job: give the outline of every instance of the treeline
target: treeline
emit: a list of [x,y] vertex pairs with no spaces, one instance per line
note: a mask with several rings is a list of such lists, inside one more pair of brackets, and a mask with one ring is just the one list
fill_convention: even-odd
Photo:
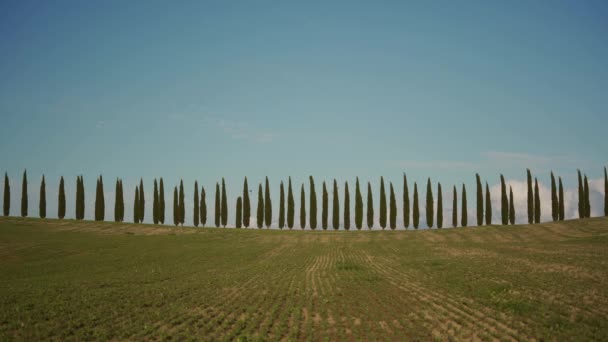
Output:
[[[397,229],[397,205],[393,182],[388,182],[388,205],[384,178],[380,177],[378,222],[381,228]],[[443,228],[443,195],[441,183],[437,183],[435,203],[432,183],[429,177],[426,184],[425,212],[427,228]],[[418,184],[414,181],[411,199],[407,177],[403,174],[402,207],[403,228],[408,229],[411,221],[413,228],[418,229],[420,224]],[[317,229],[317,197],[314,179],[311,175],[307,184],[309,189],[308,217],[307,213],[305,183],[301,185],[300,198],[300,228],[305,229],[307,225],[313,230]],[[478,226],[492,225],[492,203],[488,182],[485,182],[485,195],[481,177],[476,173],[476,222]],[[291,178],[288,178],[286,197],[283,180],[280,184],[278,224],[279,229],[294,227],[295,204]],[[257,228],[270,227],[272,222],[272,203],[268,177],[258,187],[256,222]],[[541,223],[541,204],[538,181],[527,169],[527,218],[529,224]],[[501,225],[515,224],[516,216],[512,186],[507,187],[504,177],[500,174],[501,198]],[[221,184],[215,183],[215,202],[214,227],[226,227],[229,212],[225,182],[222,177]],[[562,221],[565,215],[564,192],[561,176],[556,179],[551,171],[551,213],[553,221]],[[236,199],[235,228],[250,227],[251,207],[248,182],[245,176],[242,195]],[[207,226],[206,189],[195,181],[193,195],[193,226]],[[164,183],[161,177],[159,182],[154,178],[152,220],[154,224],[165,224],[165,202]],[[578,170],[578,218],[589,218],[591,213],[588,178]],[[183,181],[173,188],[173,225],[184,225],[185,219],[185,197]],[[145,216],[145,196],[143,178],[135,188],[133,211],[133,223],[143,223]],[[359,230],[364,227],[363,196],[358,177],[355,184],[354,213],[354,227]],[[83,175],[76,177],[75,218],[82,221],[85,216],[85,191]],[[94,220],[105,221],[105,202],[103,178],[99,175],[96,186]],[[116,179],[115,190],[114,222],[124,222],[125,206],[122,179]],[[332,186],[332,228],[337,231],[340,226],[340,195],[337,182],[334,178]],[[322,184],[321,207],[321,228],[326,231],[329,226],[329,193],[325,180]],[[351,229],[350,196],[348,182],[344,182],[342,227],[346,230]],[[369,230],[375,225],[374,206],[371,182],[367,182],[366,226]],[[468,209],[466,188],[463,183],[460,194],[460,227],[468,226]],[[66,212],[65,180],[61,177],[59,183],[57,214],[59,219],[65,218]],[[42,219],[47,217],[46,182],[43,174],[40,186],[39,215]],[[28,216],[27,172],[23,171],[21,201],[21,217]],[[5,172],[3,212],[4,216],[9,216],[11,192],[8,176]],[[453,185],[452,227],[458,227],[458,190]],[[608,175],[604,167],[604,215],[608,217]]]

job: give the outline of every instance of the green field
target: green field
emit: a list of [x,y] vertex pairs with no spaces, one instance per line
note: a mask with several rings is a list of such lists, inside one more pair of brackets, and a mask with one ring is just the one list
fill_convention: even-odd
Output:
[[598,218],[527,226],[464,228],[424,231],[298,231],[174,228],[143,225],[9,218],[0,218],[0,340],[107,340],[201,339],[206,340],[431,340],[608,340],[608,218]]

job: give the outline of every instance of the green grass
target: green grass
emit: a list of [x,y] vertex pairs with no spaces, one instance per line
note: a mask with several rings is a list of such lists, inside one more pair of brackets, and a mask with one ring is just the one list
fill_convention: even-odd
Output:
[[288,231],[176,228],[140,225],[12,218],[0,218],[0,340],[148,340],[152,339],[255,340],[471,340],[608,340],[608,218],[599,218],[527,226],[464,228],[424,231]]

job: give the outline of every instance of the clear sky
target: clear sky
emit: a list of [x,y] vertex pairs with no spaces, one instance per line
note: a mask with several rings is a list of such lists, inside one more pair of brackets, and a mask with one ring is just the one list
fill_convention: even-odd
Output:
[[[606,130],[608,126],[608,3],[604,1],[365,1],[45,1],[0,1],[0,172],[9,174],[13,190],[12,214],[17,214],[22,171],[28,169],[30,188],[30,215],[37,214],[38,185],[43,172],[47,178],[50,216],[55,216],[58,178],[65,175],[68,187],[68,216],[73,216],[73,192],[76,174],[84,174],[87,192],[87,217],[92,217],[95,177],[104,174],[108,218],[112,218],[114,179],[124,178],[128,220],[135,183],[144,178],[148,208],[151,204],[153,177],[164,177],[169,209],[172,189],[183,177],[187,199],[191,199],[194,179],[207,188],[207,202],[212,204],[214,183],[226,177],[230,203],[234,203],[246,175],[253,189],[268,175],[276,207],[279,181],[292,177],[299,208],[299,186],[312,174],[320,196],[322,180],[349,181],[354,194],[354,178],[371,181],[377,194],[379,176],[395,183],[400,199],[403,171],[412,183],[425,184],[428,177],[443,184],[446,211],[451,207],[451,186],[467,183],[470,212],[474,216],[474,176],[477,171],[493,187],[502,172],[513,186],[524,180],[526,166],[547,186],[551,169],[564,178],[567,188],[575,186],[577,167],[594,179],[592,189],[601,189],[602,168],[608,161]],[[597,202],[603,193],[596,192],[591,213],[600,213]],[[518,211],[518,222],[526,215]]]

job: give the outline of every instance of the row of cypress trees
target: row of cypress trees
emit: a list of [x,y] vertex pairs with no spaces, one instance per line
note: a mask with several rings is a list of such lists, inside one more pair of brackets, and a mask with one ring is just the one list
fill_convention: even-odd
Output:
[[[396,229],[397,209],[393,184],[389,183],[389,202],[387,211],[386,193],[384,180],[382,176],[380,182],[379,225],[384,230],[388,224],[391,229]],[[437,183],[437,213],[435,221],[434,200],[430,177],[427,182],[425,211],[427,225],[430,229],[436,222],[436,228],[443,228],[443,201],[441,184]],[[269,182],[266,176],[264,187],[259,183],[257,210],[257,228],[270,227],[272,220],[272,205]],[[527,169],[528,224],[539,223],[541,215],[540,195],[537,177],[532,183],[532,173]],[[283,181],[280,184],[279,228],[294,228],[294,199],[291,180],[289,177],[287,195],[287,207],[285,211],[285,197]],[[477,195],[477,225],[492,224],[492,214],[490,193],[488,183],[485,184],[485,211],[484,204],[483,187],[480,176],[476,173]],[[555,175],[551,171],[551,208],[553,221],[564,220],[564,192],[561,176],[556,183]],[[501,175],[501,221],[503,225],[515,224],[515,211],[512,188],[510,185],[508,195],[503,175]],[[215,227],[227,226],[228,208],[225,182],[222,178],[221,191],[219,183],[216,183],[215,204]],[[244,179],[243,195],[237,198],[236,227],[249,227],[251,210],[247,178]],[[578,213],[580,218],[590,218],[589,179],[578,170]],[[194,226],[206,225],[207,218],[206,195],[204,187],[198,193],[198,182],[195,182],[193,219]],[[164,224],[165,220],[164,183],[161,177],[159,190],[156,178],[154,183],[153,222]],[[174,225],[184,224],[185,213],[183,181],[180,181],[179,189],[174,187]],[[145,211],[145,200],[143,178],[135,189],[134,210],[134,222],[143,223]],[[76,182],[76,194],[75,219],[84,220],[85,208],[85,195],[83,177],[79,175]],[[97,180],[94,217],[96,221],[103,221],[105,217],[105,204],[102,175]],[[314,179],[309,176],[310,198],[309,226],[313,230],[317,228],[317,201]],[[116,179],[115,222],[124,222],[124,200],[122,180]],[[360,230],[363,226],[363,201],[358,177],[355,189],[355,227]],[[337,181],[333,180],[332,228],[339,229],[340,224],[340,201]],[[403,180],[403,226],[407,229],[410,224],[410,202],[407,178],[404,173]],[[328,229],[329,197],[326,182],[322,184],[321,228]],[[412,211],[412,225],[416,230],[419,226],[420,215],[417,183],[414,184]],[[344,210],[343,225],[346,230],[350,229],[350,195],[347,182],[345,182],[344,193]],[[66,201],[64,180],[62,176],[59,183],[58,204],[58,218],[63,219],[65,215]],[[371,185],[368,181],[367,194],[367,226],[370,230],[374,223],[374,209]],[[21,216],[28,216],[27,172],[23,171]],[[43,174],[40,188],[39,217],[46,218],[46,182]],[[467,202],[465,185],[463,184],[461,194],[461,226],[467,227]],[[10,210],[10,186],[8,176],[5,172],[4,200],[3,211],[7,217]],[[303,183],[301,190],[300,225],[303,230],[306,226],[306,197]],[[458,196],[456,186],[453,187],[452,227],[458,226]],[[604,167],[604,191],[608,194],[608,175]],[[604,196],[604,212],[608,217],[608,197]]]

